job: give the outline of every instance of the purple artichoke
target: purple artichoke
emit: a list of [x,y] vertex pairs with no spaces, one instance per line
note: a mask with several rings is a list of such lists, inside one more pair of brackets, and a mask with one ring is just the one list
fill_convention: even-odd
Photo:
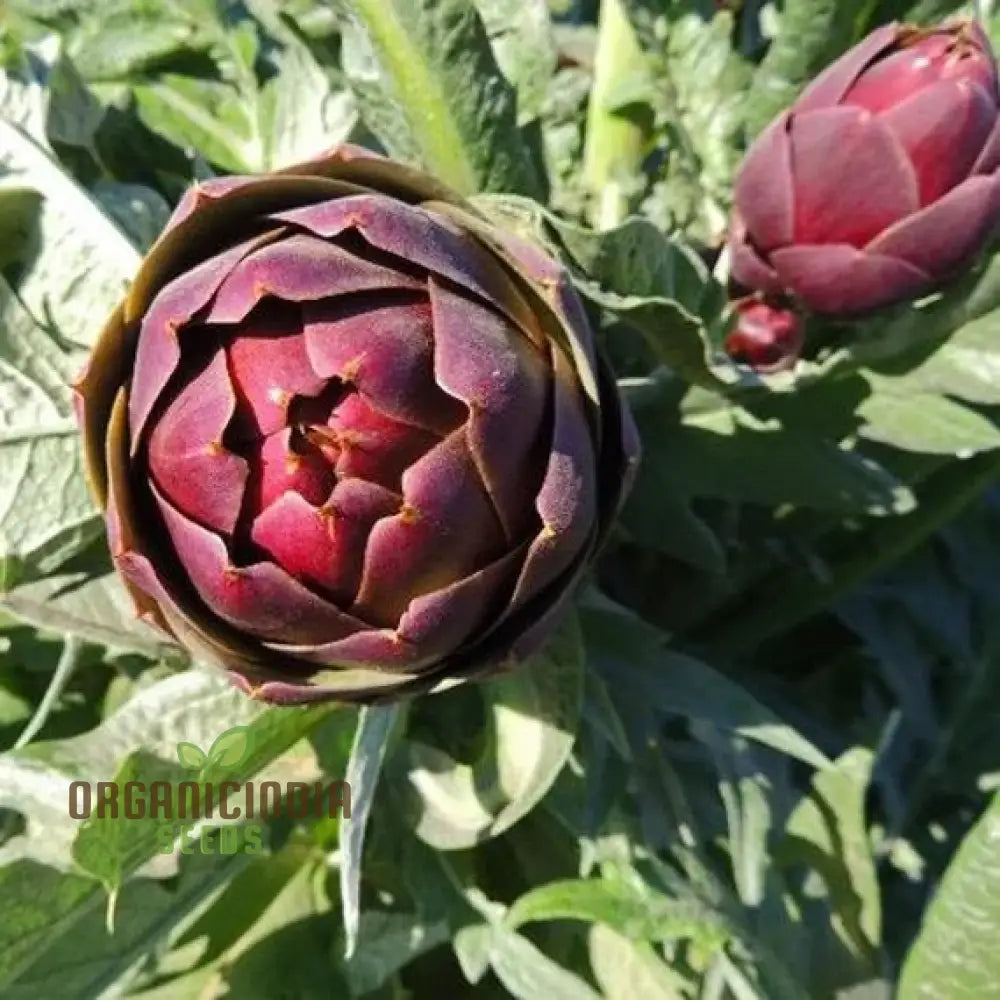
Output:
[[976,23],[964,22],[926,31],[893,24],[878,29],[827,69],[753,142],[736,181],[731,247],[733,277],[742,286],[770,294],[789,293],[814,312],[834,316],[856,314],[913,297],[952,275],[975,255],[993,233],[1000,207],[1000,126],[997,66],[987,38]]
[[102,334],[76,387],[90,478],[107,518],[111,555],[142,617],[225,669],[252,695],[271,701],[386,700],[511,666],[547,638],[626,491],[638,455],[634,430],[610,374],[596,355],[586,316],[562,269],[537,249],[499,230],[449,190],[414,171],[350,146],[272,175],[215,179],[187,192]]

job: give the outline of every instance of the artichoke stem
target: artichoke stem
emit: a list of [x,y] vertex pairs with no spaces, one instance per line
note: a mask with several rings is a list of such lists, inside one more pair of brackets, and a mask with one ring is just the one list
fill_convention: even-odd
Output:
[[609,97],[622,80],[636,72],[644,57],[620,0],[601,0],[598,22],[598,36],[594,65],[594,77],[588,109],[583,160],[583,180],[591,199],[590,222],[597,229],[606,230],[618,225],[628,213],[629,204],[625,183],[640,169],[645,143],[644,128],[629,118],[608,110]]

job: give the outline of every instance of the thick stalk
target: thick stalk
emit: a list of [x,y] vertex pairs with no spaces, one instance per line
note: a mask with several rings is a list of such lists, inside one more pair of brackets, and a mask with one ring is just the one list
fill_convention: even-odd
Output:
[[611,113],[608,109],[609,99],[617,85],[640,66],[644,57],[625,12],[622,0],[601,0],[598,21],[598,36],[594,65],[594,77],[588,109],[582,171],[583,180],[591,199],[590,222],[598,231],[613,228],[625,218],[628,208],[627,181],[640,169],[646,136],[641,126],[623,115]]

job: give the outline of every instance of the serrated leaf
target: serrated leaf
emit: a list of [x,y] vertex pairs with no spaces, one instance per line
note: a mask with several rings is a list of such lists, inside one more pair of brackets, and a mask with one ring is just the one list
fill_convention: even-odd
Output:
[[483,24],[473,5],[465,0],[334,0],[343,18],[343,68],[356,95],[366,124],[395,158],[417,164],[464,194],[493,190],[541,196],[543,185],[523,136],[516,126],[516,94],[498,68]]
[[732,40],[752,18],[736,12],[738,8],[720,9],[720,5],[707,3],[663,3],[659,0],[626,0],[650,64],[651,76],[646,99],[656,112],[666,154],[655,175],[653,189],[642,205],[643,213],[665,231],[682,231],[710,248],[724,242],[733,176],[738,164],[740,140],[753,64],[741,57]]
[[739,383],[744,377],[712,343],[711,327],[718,323],[725,294],[690,248],[667,236],[646,219],[630,218],[618,227],[599,233],[565,222],[548,213],[541,214],[585,296],[641,332],[658,361],[692,383],[718,389]]
[[[567,761],[577,730],[582,701],[583,648],[578,623],[572,618],[544,649],[511,674],[478,687],[484,701],[487,721],[480,754],[472,765],[457,762],[447,751],[408,739],[393,760],[393,781],[416,816],[416,835],[439,851],[464,849],[501,834],[521,819],[543,798]],[[441,736],[447,746],[447,733]]]
[[1000,795],[995,795],[980,819],[964,838],[946,871],[926,912],[920,932],[906,956],[899,982],[898,1000],[986,1000],[997,995],[997,986],[1000,981],[1000,955],[996,943],[1000,920],[1000,868],[997,845],[1000,841]]

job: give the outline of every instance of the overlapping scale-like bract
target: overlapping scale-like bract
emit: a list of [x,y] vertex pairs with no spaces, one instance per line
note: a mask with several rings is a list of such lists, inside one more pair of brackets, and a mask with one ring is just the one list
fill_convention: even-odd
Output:
[[736,181],[731,242],[733,276],[740,285],[771,295],[789,294],[815,312],[836,317],[857,314],[918,295],[955,273],[977,253],[995,230],[1000,212],[1000,93],[995,59],[987,36],[975,22],[961,22],[926,31],[891,23],[876,30],[816,78],[790,109],[771,123],[750,148]]
[[455,195],[421,174],[349,146],[320,159],[273,175],[225,178],[199,185],[185,196],[102,335],[76,388],[91,480],[107,515],[111,552],[142,616],[200,654],[226,667],[246,690],[263,699],[290,702],[327,698],[370,701],[401,696],[514,664],[547,637],[629,485],[638,452],[632,423],[594,349],[585,314],[562,269],[538,249],[497,229]]

